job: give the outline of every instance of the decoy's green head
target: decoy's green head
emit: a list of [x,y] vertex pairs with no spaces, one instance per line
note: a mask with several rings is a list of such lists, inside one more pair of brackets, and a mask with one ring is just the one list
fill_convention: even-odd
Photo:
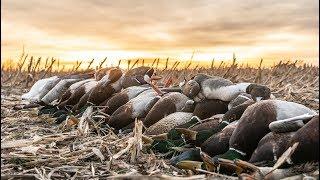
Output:
[[249,85],[246,89],[246,93],[250,94],[255,101],[265,100],[270,98],[271,94],[271,90],[266,86],[258,84],[253,83]]
[[190,80],[180,87],[182,88],[183,95],[184,94],[190,98],[194,98],[200,91],[201,87],[200,87],[199,83],[198,83],[194,80]]

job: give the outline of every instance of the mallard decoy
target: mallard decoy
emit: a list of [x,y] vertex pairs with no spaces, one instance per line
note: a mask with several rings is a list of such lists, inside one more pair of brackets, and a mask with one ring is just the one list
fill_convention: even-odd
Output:
[[221,77],[213,76],[212,77],[200,74],[196,76],[185,85],[183,92],[189,97],[193,99],[198,102],[205,99],[216,99],[224,101],[229,102],[235,98],[241,93],[248,92],[248,94],[253,93],[255,97],[262,97],[267,99],[270,95],[270,90],[268,87],[261,85],[250,83],[239,83],[235,84],[228,80]]
[[106,107],[103,111],[104,113],[111,114],[121,106],[123,105],[140,94],[141,93],[152,88],[147,85],[148,86],[132,86],[125,89],[117,93],[108,100],[105,105]]
[[249,100],[253,100],[251,95],[247,93],[240,93],[237,97],[230,101],[228,105],[228,110],[229,110],[234,107],[239,105]]
[[67,106],[72,106],[78,103],[81,98],[84,94],[89,93],[91,89],[95,87],[97,84],[99,82],[94,79],[91,79],[86,82],[78,87],[73,91],[68,99],[61,102],[56,106],[60,109],[64,109],[66,105]]
[[183,111],[185,112],[192,111],[194,102],[188,98],[188,97],[181,93],[176,92],[172,92],[166,94],[158,100],[148,113],[145,118],[143,122],[144,126],[149,127],[157,122],[166,116],[171,114],[171,113]]
[[169,131],[175,127],[186,123],[190,120],[193,115],[192,113],[184,112],[173,112],[175,113],[170,114],[167,116],[166,116],[157,122],[146,129],[145,134],[150,135],[157,135],[169,132]]
[[120,129],[128,125],[133,122],[136,118],[140,118],[145,117],[152,107],[160,98],[160,96],[155,92],[151,89],[152,90],[147,90],[141,93],[136,97],[132,99],[125,104],[121,106],[115,111],[111,114],[110,120],[108,123],[110,126],[115,128],[116,129]]
[[82,79],[62,79],[40,100],[46,104],[50,104],[55,100],[59,99],[62,95],[65,91],[66,92],[69,87],[70,86],[75,83],[81,80]]
[[42,97],[46,95],[61,79],[57,76],[47,78],[38,80],[31,88],[29,92],[22,95],[21,98],[33,102],[40,102]]
[[228,109],[227,110],[228,103],[220,100],[212,99],[206,99],[202,101],[197,103],[196,104],[193,113],[193,114],[201,119],[205,119],[217,114],[222,114],[226,113]]
[[291,156],[291,159],[293,163],[301,163],[311,161],[319,161],[319,115],[316,115],[308,122],[294,134],[287,146],[287,148],[292,146],[293,144],[297,142],[299,143],[296,149]]
[[243,159],[249,159],[257,146],[259,142],[266,134],[270,132],[269,124],[275,121],[282,120],[294,117],[305,114],[315,114],[314,111],[302,105],[297,103],[279,100],[264,100],[255,103],[251,105],[245,110],[243,114],[239,120],[239,123],[232,135],[229,142],[230,149],[225,153],[223,155],[219,155],[219,157],[230,159],[236,158]]
[[148,84],[147,80],[146,82],[145,80],[145,76],[151,77],[154,73],[154,69],[149,67],[142,66],[132,69],[128,70],[125,74],[123,78],[122,85],[123,88],[127,88],[133,86],[139,86],[144,84]]
[[83,107],[88,103],[95,104],[93,105],[98,105],[102,102],[111,97],[112,94],[121,90],[122,74],[123,76],[122,70],[118,68],[112,68],[108,69],[107,74],[101,78],[95,86],[87,93],[82,96],[77,104],[73,106],[72,111],[76,112]]
[[71,97],[74,92],[75,94],[76,89],[79,87],[80,87],[86,83],[90,81],[92,81],[95,79],[85,79],[83,80],[82,80],[78,82],[74,83],[64,92],[59,100],[58,104],[59,104],[67,100]]

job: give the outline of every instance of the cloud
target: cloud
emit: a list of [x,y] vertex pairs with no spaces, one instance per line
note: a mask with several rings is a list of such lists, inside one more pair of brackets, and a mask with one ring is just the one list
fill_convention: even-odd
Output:
[[[317,46],[318,38],[318,1],[310,0],[256,1],[242,0],[236,1],[226,0],[222,1],[206,0],[184,0],[176,1],[164,0],[160,1],[150,0],[133,1],[129,0],[110,1],[100,0],[63,0],[49,1],[31,0],[27,1],[13,0],[3,0],[2,5],[2,18],[5,22],[1,30],[4,37],[13,31],[17,35],[11,35],[3,40],[2,44],[6,47],[21,47],[21,42],[29,44],[31,47],[43,50],[48,49],[56,49],[62,51],[88,49],[156,51],[207,49],[220,49],[242,47],[252,47],[263,44],[274,45],[274,43],[297,47],[302,45]],[[270,38],[271,34],[295,34],[306,38],[292,41],[291,37],[282,39]],[[310,35],[317,38],[310,39]]]

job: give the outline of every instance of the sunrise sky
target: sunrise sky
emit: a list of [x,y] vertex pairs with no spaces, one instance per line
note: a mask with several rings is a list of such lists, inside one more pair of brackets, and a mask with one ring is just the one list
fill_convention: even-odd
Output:
[[261,57],[268,63],[284,59],[289,60],[301,59],[313,64],[318,64],[319,48],[319,32],[318,0],[267,0],[263,1],[233,0],[173,0],[119,0],[115,1],[107,0],[56,0],[52,1],[36,0],[1,0],[1,59],[17,59],[21,52],[23,44],[28,53],[35,56],[56,57],[66,61],[101,59],[108,56],[109,63],[118,59],[143,57],[148,58],[158,57],[163,58],[169,57],[174,59],[185,60],[190,59],[192,52],[195,51],[194,59],[201,60],[226,60],[232,58],[232,52],[236,53],[238,60],[251,63],[258,62]]

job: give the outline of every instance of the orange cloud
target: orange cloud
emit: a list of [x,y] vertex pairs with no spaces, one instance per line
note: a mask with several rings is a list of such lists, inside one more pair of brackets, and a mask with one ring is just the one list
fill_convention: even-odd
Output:
[[2,52],[1,59],[18,57],[24,43],[28,52],[36,56],[53,56],[68,60],[75,60],[81,58],[101,58],[108,56],[113,61],[124,58],[135,58],[143,56],[149,58],[158,56],[162,58],[170,57],[185,60],[189,58],[194,50],[197,50],[195,58],[203,58],[200,60],[210,60],[214,58],[221,60],[231,58],[234,51],[240,59],[249,60],[255,59],[258,61],[262,57],[271,61],[283,59],[304,59],[312,63],[317,63],[318,59],[319,40],[318,31],[318,1],[311,0],[255,1],[240,0],[236,1],[225,0],[221,1],[207,0],[194,1],[190,0],[172,1],[167,0],[159,1],[142,0],[138,1],[123,0],[117,1],[94,0],[90,1],[80,0],[65,0],[49,1],[31,0],[27,1],[13,0],[3,0],[1,15]]

